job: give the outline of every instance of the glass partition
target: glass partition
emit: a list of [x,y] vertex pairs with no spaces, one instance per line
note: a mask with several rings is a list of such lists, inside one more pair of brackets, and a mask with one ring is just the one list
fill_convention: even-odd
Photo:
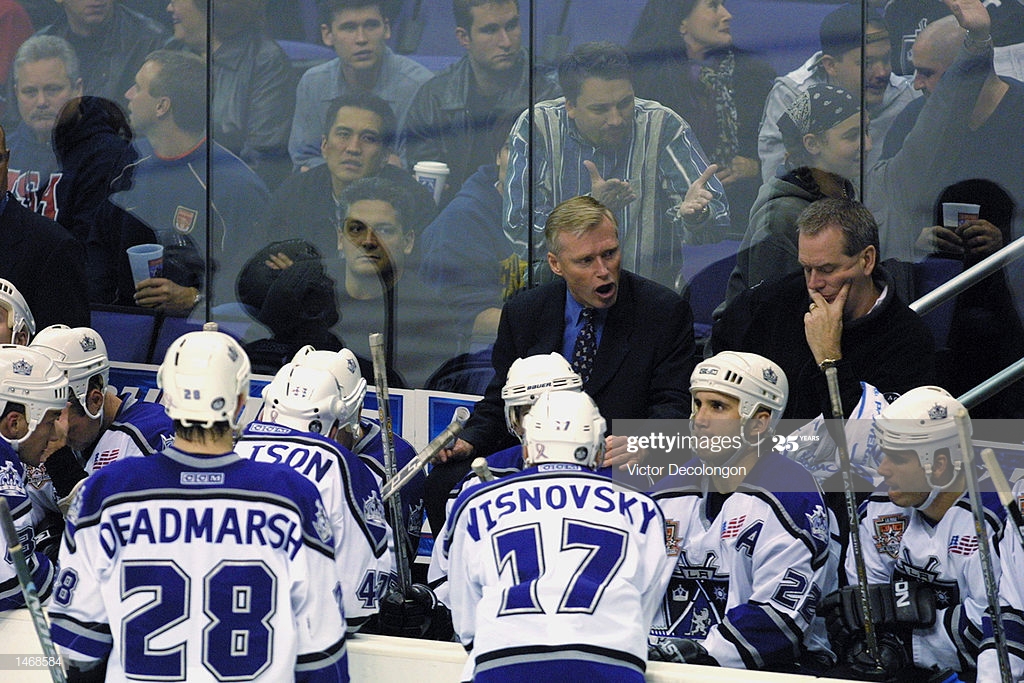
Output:
[[[810,202],[825,197],[859,198],[877,219],[889,291],[909,302],[1020,236],[1024,184],[1022,6],[1015,1],[989,8],[995,71],[981,29],[966,33],[939,3],[854,4],[777,0],[454,1],[173,0],[168,4],[131,0],[82,10],[77,3],[24,3],[37,35],[7,57],[5,125],[10,156],[7,183],[16,200],[64,225],[86,247],[89,299],[103,320],[152,330],[144,351],[136,343],[124,353],[156,363],[172,335],[213,319],[245,342],[258,370],[271,373],[304,345],[351,348],[369,366],[368,333],[384,332],[395,385],[482,393],[502,306],[517,290],[556,278],[543,229],[553,207],[575,195],[590,195],[610,209],[617,223],[623,267],[689,296],[699,341],[708,338],[715,309],[748,287],[798,271],[796,218]],[[958,395],[1024,354],[1020,320],[1024,282],[1018,260],[925,317],[943,351],[939,380]],[[163,245],[161,269],[139,290],[125,249],[151,243]],[[1012,387],[988,404],[998,417],[1024,409]]]

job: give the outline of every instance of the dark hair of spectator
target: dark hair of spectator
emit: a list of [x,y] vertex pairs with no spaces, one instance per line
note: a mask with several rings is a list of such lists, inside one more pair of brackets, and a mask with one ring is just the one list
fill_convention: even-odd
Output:
[[381,201],[387,203],[395,210],[396,216],[404,233],[413,230],[418,232],[421,226],[423,213],[415,197],[405,188],[389,180],[378,177],[369,177],[355,181],[343,190],[338,198],[340,209],[343,215],[347,215],[350,206],[359,201]]
[[389,104],[379,97],[370,93],[362,92],[353,92],[334,99],[330,102],[324,122],[323,135],[327,137],[335,123],[338,112],[341,108],[346,107],[367,110],[377,115],[381,120],[381,135],[384,146],[389,149],[393,148],[396,136],[397,122],[395,115]]
[[517,10],[519,9],[519,0],[453,0],[452,5],[452,9],[455,21],[455,26],[465,29],[467,32],[471,31],[473,19],[471,11],[472,8],[490,4],[504,5],[510,3],[514,4]]
[[870,211],[859,202],[843,198],[828,198],[813,202],[797,217],[797,226],[800,234],[812,236],[832,226],[838,226],[844,236],[844,255],[853,257],[869,246],[874,246],[877,255],[879,248],[879,236],[877,223]]
[[146,58],[146,62],[153,62],[160,67],[149,84],[150,95],[154,97],[169,97],[171,104],[171,111],[175,124],[184,131],[191,133],[200,133],[206,129],[206,95],[204,87],[200,87],[206,80],[205,61],[200,57],[187,51],[162,49],[151,52]]
[[393,4],[394,0],[319,0],[317,4],[319,21],[323,25],[331,26],[337,14],[343,11],[353,9],[361,9],[369,7],[377,7],[385,21],[390,21],[396,14]]
[[74,98],[66,102],[59,113],[52,132],[52,147],[59,162],[63,163],[72,146],[83,139],[87,135],[99,132],[114,134],[129,143],[133,140],[133,135],[128,118],[120,106],[111,100],[95,96],[83,96]]
[[558,66],[558,81],[567,101],[575,103],[581,91],[583,82],[588,78],[597,78],[608,80],[632,80],[632,70],[629,58],[625,50],[619,45],[609,42],[589,42],[578,45]]

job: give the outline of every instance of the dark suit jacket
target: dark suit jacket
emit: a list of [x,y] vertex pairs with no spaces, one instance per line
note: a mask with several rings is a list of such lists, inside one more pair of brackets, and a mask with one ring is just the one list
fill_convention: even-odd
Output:
[[64,228],[54,221],[32,212],[9,195],[6,206],[0,216],[0,241],[4,245],[0,252],[0,276],[12,282],[25,298],[34,317],[38,331],[52,324],[61,323],[73,327],[90,325],[90,318],[85,271],[85,248]]
[[[695,363],[693,316],[689,304],[667,288],[627,271],[621,271],[618,300],[609,310],[591,376],[583,388],[594,400],[605,419],[686,419],[690,412],[689,379]],[[517,444],[505,426],[501,390],[511,364],[520,357],[561,351],[567,290],[564,280],[559,278],[538,288],[523,291],[509,300],[503,308],[492,356],[495,375],[460,436],[473,445],[477,454],[486,455]]]

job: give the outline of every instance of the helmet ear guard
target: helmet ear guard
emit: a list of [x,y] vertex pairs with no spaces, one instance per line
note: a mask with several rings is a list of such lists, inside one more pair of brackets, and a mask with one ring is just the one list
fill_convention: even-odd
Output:
[[31,435],[50,410],[61,410],[68,404],[69,386],[65,375],[48,356],[30,348],[16,345],[0,345],[0,414],[12,403],[24,406],[28,430],[25,435],[17,439],[4,438],[16,449]]
[[[353,352],[345,347],[337,352],[318,350],[308,345],[300,349],[293,358],[291,366],[306,369],[297,376],[305,379],[301,381],[312,381],[313,376],[305,373],[318,373],[324,383],[320,388],[319,401],[323,402],[321,409],[330,419],[320,426],[327,431],[336,420],[340,427],[354,433],[360,424],[361,412],[367,390],[367,382],[361,375],[357,359]],[[335,400],[326,403],[328,393],[332,394]],[[304,427],[300,427],[305,431],[312,431]],[[294,409],[299,409],[298,403]]]
[[93,328],[84,327],[70,328],[65,325],[52,325],[42,330],[32,341],[30,347],[48,356],[67,376],[71,391],[90,419],[99,419],[103,410],[102,403],[95,413],[90,411],[88,405],[89,382],[92,377],[100,375],[103,388],[109,384],[109,361],[105,344],[101,336]]
[[525,448],[525,460],[528,467],[547,462],[563,462],[581,465],[592,469],[602,466],[604,460],[606,423],[590,396],[582,392],[553,392],[542,394],[525,417],[523,441]]
[[516,359],[510,367],[501,394],[505,404],[506,427],[516,438],[523,438],[522,410],[516,410],[521,406],[532,406],[542,394],[554,391],[582,391],[582,379],[572,368],[568,361],[558,353],[553,352]]
[[0,278],[0,306],[7,314],[7,322],[12,334],[12,343],[20,331],[25,331],[29,340],[33,338],[36,332],[36,325],[31,311],[24,297],[20,292],[10,281]]
[[157,373],[157,384],[163,391],[163,400],[169,417],[188,426],[199,426],[207,429],[219,422],[226,422],[233,430],[237,427],[242,405],[249,391],[250,362],[245,352],[234,338],[218,331],[204,330],[185,334],[171,344]]
[[[912,389],[895,400],[875,417],[874,427],[878,442],[883,450],[898,451],[912,451],[916,453],[932,490],[925,502],[917,508],[927,508],[939,493],[950,489],[957,480],[963,465],[964,456],[955,417],[965,407],[944,389],[936,386],[925,386]],[[936,454],[941,451],[948,452],[953,475],[943,484],[938,484],[932,479]],[[969,417],[966,422],[969,440],[972,433],[972,426]]]

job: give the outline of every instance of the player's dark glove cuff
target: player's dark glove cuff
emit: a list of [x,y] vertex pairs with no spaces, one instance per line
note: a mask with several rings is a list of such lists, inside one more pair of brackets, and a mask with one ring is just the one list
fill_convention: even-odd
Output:
[[655,661],[696,664],[710,666],[719,666],[718,662],[708,654],[707,650],[697,640],[678,638],[658,638],[657,640],[648,644],[648,660]]
[[385,635],[447,641],[453,640],[454,633],[450,610],[437,600],[436,596],[430,588],[420,583],[409,586],[405,595],[398,591],[391,592],[381,600],[379,614],[380,631]]
[[58,498],[65,498],[79,481],[86,478],[87,474],[70,447],[64,446],[53,453],[44,461],[43,466],[51,480]]

